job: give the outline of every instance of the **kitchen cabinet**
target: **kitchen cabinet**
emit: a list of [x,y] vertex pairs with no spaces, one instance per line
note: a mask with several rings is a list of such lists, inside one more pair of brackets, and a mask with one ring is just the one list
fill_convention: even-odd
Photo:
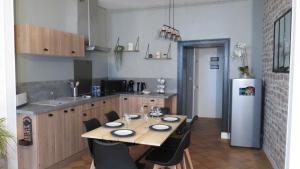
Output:
[[146,106],[151,109],[151,107],[163,107],[167,106],[165,104],[165,99],[159,98],[144,97],[143,100],[143,105]]
[[33,26],[26,24],[22,25],[17,25],[16,28],[16,47],[17,53],[28,54],[32,54],[49,55],[52,50],[51,41],[50,29]]
[[120,112],[121,114],[128,113],[139,113],[141,108],[143,105],[143,97],[137,96],[121,96],[120,99]]
[[81,137],[81,133],[82,134],[86,132],[86,129],[83,123],[85,121],[87,121],[93,118],[97,118],[99,121],[98,117],[99,118],[98,110],[99,108],[99,103],[95,102],[94,103],[90,103],[83,105],[83,107],[82,111],[78,111],[77,114],[77,115],[79,118],[79,120],[77,124],[78,134],[79,132],[79,137],[77,137],[77,140],[79,140],[79,149],[82,150],[88,147],[87,140],[87,139]]
[[107,122],[106,116],[105,118],[105,114],[111,111],[115,111],[115,112],[119,113],[120,118],[121,116],[119,109],[119,97],[115,96],[117,97],[113,97],[109,98],[99,101],[98,105],[99,104],[100,105],[99,108],[98,108],[96,113],[98,118],[102,125],[103,124]]
[[79,133],[78,120],[79,122],[79,114],[81,111],[81,106],[76,106],[78,107],[74,107],[67,109],[65,109],[60,112],[62,114],[64,127],[62,131],[63,133],[64,140],[63,141],[63,157],[65,158],[69,157],[74,154],[80,151],[79,138],[81,137],[81,133]]
[[63,133],[63,119],[61,115],[62,115],[58,110],[57,112],[45,113],[37,115],[38,140],[37,144],[38,148],[37,147],[38,153],[37,151],[38,163],[38,168],[46,168],[57,162],[62,160],[63,159],[63,144],[64,140]]
[[61,52],[63,56],[78,57],[84,56],[85,55],[84,44],[84,36],[79,36],[81,35],[74,36],[74,34],[65,32],[58,33],[61,34],[60,41],[61,39]]
[[56,56],[79,57],[85,57],[85,51],[84,36],[76,34],[69,33],[48,28],[35,26],[28,24],[17,24],[16,27],[16,52],[19,54],[27,54],[47,56]]

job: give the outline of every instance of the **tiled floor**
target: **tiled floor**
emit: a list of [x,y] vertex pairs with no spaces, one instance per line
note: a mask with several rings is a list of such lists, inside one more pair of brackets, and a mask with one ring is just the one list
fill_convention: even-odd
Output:
[[[190,150],[195,169],[272,169],[272,168],[263,151],[244,148],[240,148],[230,147],[227,142],[219,140],[220,134],[220,121],[215,119],[199,119],[195,124],[193,128],[192,135],[192,144]],[[88,153],[87,153],[76,161],[72,162],[68,164],[61,169],[89,169],[91,161]],[[142,148],[138,148],[132,151],[134,156],[138,156]],[[151,164],[148,164],[147,168],[151,169]]]

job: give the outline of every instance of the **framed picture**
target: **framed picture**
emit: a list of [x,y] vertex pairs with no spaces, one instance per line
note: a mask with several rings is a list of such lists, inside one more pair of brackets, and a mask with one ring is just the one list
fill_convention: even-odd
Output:
[[290,64],[290,60],[291,40],[291,35],[292,15],[292,10],[290,9],[274,22],[274,37],[273,66],[273,72],[284,73],[289,73]]

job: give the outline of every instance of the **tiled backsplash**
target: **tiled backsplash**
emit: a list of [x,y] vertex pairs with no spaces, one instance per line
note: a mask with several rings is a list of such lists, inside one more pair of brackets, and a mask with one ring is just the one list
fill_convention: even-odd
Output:
[[[69,85],[68,82],[70,80],[64,80],[60,81],[52,81],[36,82],[18,83],[17,86],[17,93],[26,92],[27,92],[28,98],[28,102],[35,102],[43,100],[53,99],[50,93],[53,91],[54,93],[54,98],[72,96],[72,90]],[[147,90],[148,89],[154,92],[156,91],[157,80],[154,78],[123,78],[121,79],[130,80],[134,80],[136,86],[136,82],[140,82],[141,81],[146,82],[147,86]],[[167,83],[167,92],[175,93],[177,91],[176,80],[177,79],[166,79]],[[106,79],[108,78],[99,78],[93,80],[93,84],[100,85],[101,80]]]
[[17,86],[17,93],[26,92],[27,92],[28,100],[28,102],[34,102],[42,100],[53,99],[50,97],[52,97],[50,93],[51,93],[52,90],[54,92],[54,96],[55,98],[67,96],[71,96],[72,95],[72,91],[69,85],[68,84],[68,80],[64,80],[66,81],[52,81],[36,82],[18,83]]

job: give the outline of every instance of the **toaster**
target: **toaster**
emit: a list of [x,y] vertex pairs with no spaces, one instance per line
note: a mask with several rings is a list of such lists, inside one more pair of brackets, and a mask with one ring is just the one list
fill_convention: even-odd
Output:
[[27,104],[27,93],[25,92],[26,93],[21,93],[16,95],[16,105],[17,107]]

